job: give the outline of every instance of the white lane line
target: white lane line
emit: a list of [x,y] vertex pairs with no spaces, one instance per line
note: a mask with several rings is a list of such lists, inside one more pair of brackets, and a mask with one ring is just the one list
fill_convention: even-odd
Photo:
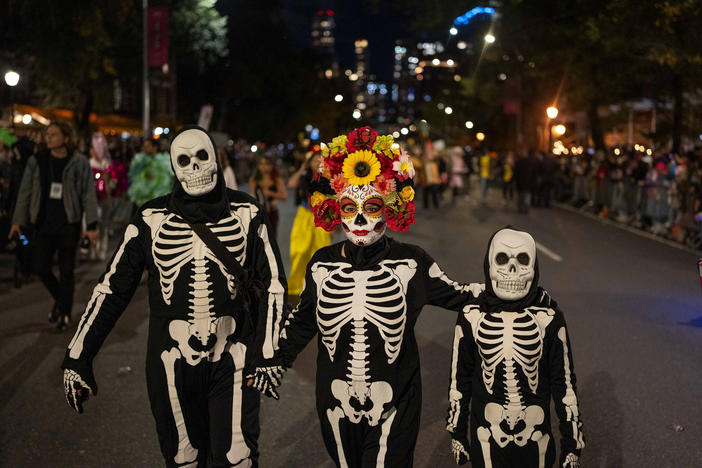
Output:
[[544,254],[553,260],[557,262],[561,262],[563,259],[562,257],[544,246],[538,242],[535,242],[536,246],[537,249]]

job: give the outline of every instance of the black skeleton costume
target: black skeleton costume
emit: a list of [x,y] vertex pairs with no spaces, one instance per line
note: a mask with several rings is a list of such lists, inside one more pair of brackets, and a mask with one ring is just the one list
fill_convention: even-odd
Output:
[[464,464],[469,458],[473,467],[502,468],[510,467],[541,468],[554,466],[555,446],[550,425],[550,398],[554,400],[561,436],[561,454],[559,465],[565,468],[577,468],[584,441],[576,394],[576,383],[570,344],[563,313],[538,285],[539,272],[534,239],[529,234],[508,227],[495,233],[490,241],[484,264],[486,287],[477,304],[467,306],[459,317],[455,330],[449,396],[450,404],[447,429],[452,435],[452,450],[458,464]]
[[[290,367],[298,354],[314,336],[318,333],[318,349],[316,389],[317,408],[326,447],[338,467],[376,466],[381,467],[404,467],[412,465],[414,447],[418,433],[421,404],[421,386],[418,350],[414,332],[414,325],[423,306],[427,304],[458,310],[475,298],[470,288],[451,281],[421,248],[398,242],[384,236],[371,245],[360,247],[349,240],[319,250],[309,263],[299,305],[288,318],[281,337],[279,355],[286,367]],[[477,294],[481,288],[476,284],[472,289]]]
[[[247,194],[226,189],[213,142],[205,131],[198,127],[188,127],[176,135],[171,145],[171,160],[177,179],[172,193],[146,203],[125,231],[124,238],[95,288],[64,359],[66,396],[70,405],[80,412],[88,393],[97,394],[97,387],[92,369],[92,361],[110,330],[126,307],[139,283],[144,267],[148,270],[150,317],[146,369],[148,393],[166,466],[257,466],[257,452],[259,393],[244,385],[244,364],[261,356],[270,358],[277,348],[283,310],[286,284],[279,253],[260,206]],[[256,310],[244,310],[242,294],[236,289],[236,279],[190,227],[189,223],[205,223],[241,265],[254,276],[263,291]]]

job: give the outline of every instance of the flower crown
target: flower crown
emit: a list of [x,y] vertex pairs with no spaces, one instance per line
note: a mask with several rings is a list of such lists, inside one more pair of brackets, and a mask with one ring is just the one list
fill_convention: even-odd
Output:
[[315,224],[330,232],[341,222],[340,210],[338,201],[345,189],[350,185],[371,185],[380,193],[384,201],[387,226],[393,230],[404,232],[415,222],[414,215],[415,210],[413,182],[415,171],[409,155],[403,151],[390,135],[379,135],[368,126],[352,130],[348,135],[340,135],[333,139],[331,143],[321,145],[323,159],[314,186],[315,191],[309,199],[315,218]]

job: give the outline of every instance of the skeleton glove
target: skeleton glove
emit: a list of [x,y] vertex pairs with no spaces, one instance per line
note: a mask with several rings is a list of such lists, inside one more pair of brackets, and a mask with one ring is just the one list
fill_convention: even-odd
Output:
[[86,383],[84,379],[75,371],[71,369],[64,369],[64,384],[65,396],[69,406],[81,414],[83,413],[83,402],[87,400],[90,394],[94,394],[95,393],[92,387]]
[[454,438],[452,438],[451,444],[452,452],[455,462],[459,465],[463,465],[467,463],[470,459],[468,451],[469,449],[469,445],[467,440],[462,442]]
[[256,367],[254,372],[246,376],[247,379],[253,379],[253,387],[265,396],[279,400],[279,395],[276,388],[280,386],[283,374],[286,370],[284,366],[278,365],[273,366],[263,367]]
[[581,466],[579,462],[579,457],[573,453],[569,453],[565,458],[562,465],[562,468],[580,468]]

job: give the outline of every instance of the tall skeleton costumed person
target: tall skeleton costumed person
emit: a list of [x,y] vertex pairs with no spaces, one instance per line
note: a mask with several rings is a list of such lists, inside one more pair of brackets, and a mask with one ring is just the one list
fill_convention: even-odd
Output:
[[[323,162],[310,201],[317,225],[330,230],[341,223],[348,240],[318,250],[309,262],[299,305],[287,318],[281,337],[277,365],[257,372],[257,380],[283,367],[290,367],[298,354],[314,336],[318,334],[318,350],[316,389],[317,408],[326,448],[338,467],[412,467],[421,409],[421,385],[418,349],[413,327],[423,306],[431,304],[459,311],[465,304],[475,300],[482,286],[464,286],[450,280],[433,260],[419,247],[395,241],[385,235],[386,228],[405,232],[414,220],[413,168],[408,155],[401,152],[391,136],[379,136],[368,126],[334,139],[330,145],[323,147]],[[264,384],[278,382],[271,377]]]
[[[257,466],[259,392],[243,385],[244,358],[272,357],[276,348],[281,324],[286,284],[277,245],[271,236],[262,210],[250,196],[226,188],[216,156],[215,145],[207,133],[199,127],[187,127],[177,134],[171,144],[171,159],[176,178],[172,193],[146,203],[126,230],[124,238],[95,288],[63,361],[65,391],[69,405],[81,413],[84,400],[98,391],[91,364],[102,343],[129,302],[138,285],[144,267],[148,270],[150,317],[146,368],[148,393],[167,467],[226,466],[248,467]],[[249,290],[241,285],[243,280],[227,266],[227,259],[237,262],[252,275],[245,284],[258,284],[260,293],[256,310],[244,307]],[[204,241],[199,234],[204,225],[218,242]],[[213,254],[212,244],[223,248],[217,255]]]
[[484,263],[486,287],[477,305],[468,305],[459,317],[454,336],[447,430],[451,433],[453,454],[458,464],[464,464],[470,459],[474,467],[499,468],[513,467],[534,468],[552,467],[555,460],[555,446],[550,424],[550,398],[554,400],[561,435],[559,468],[577,468],[584,442],[576,392],[576,382],[571,349],[563,313],[539,286],[539,270],[534,239],[530,234],[507,227],[492,235]]

